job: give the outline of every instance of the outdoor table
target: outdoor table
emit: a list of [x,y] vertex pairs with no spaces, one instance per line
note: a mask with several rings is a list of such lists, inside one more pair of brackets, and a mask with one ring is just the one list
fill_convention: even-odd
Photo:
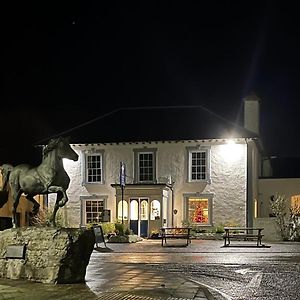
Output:
[[232,239],[252,240],[256,240],[257,244],[257,247],[262,245],[261,241],[263,236],[262,232],[264,228],[246,227],[225,227],[224,230],[225,232],[223,236],[224,240],[224,247],[229,246]]

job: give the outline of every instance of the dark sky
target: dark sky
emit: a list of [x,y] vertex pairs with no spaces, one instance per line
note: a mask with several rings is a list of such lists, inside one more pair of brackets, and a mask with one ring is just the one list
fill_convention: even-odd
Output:
[[[300,156],[298,119],[299,111],[300,23],[296,6],[292,1],[142,1],[57,1],[41,1],[37,5],[24,0],[22,4],[13,2],[1,10],[1,79],[1,101],[0,112],[2,137],[0,141],[1,162],[7,158],[16,161],[26,158],[32,143],[114,109],[125,106],[174,105],[202,105],[233,121],[241,119],[242,97],[254,91],[261,99],[261,134],[267,155]],[[12,158],[13,148],[21,147],[19,152]]]

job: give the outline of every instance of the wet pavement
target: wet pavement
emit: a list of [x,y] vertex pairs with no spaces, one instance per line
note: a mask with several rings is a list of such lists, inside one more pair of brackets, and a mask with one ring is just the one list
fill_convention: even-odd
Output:
[[267,247],[259,248],[237,242],[231,247],[223,247],[223,241],[213,241],[195,240],[187,247],[181,247],[177,244],[162,248],[159,240],[146,240],[135,244],[107,244],[108,249],[103,247],[95,249],[91,257],[86,276],[86,284],[62,285],[52,285],[23,281],[0,279],[0,299],[44,299],[109,299],[138,299],[142,300],[167,299],[193,299],[197,300],[210,299],[300,299],[299,295],[300,269],[300,243],[267,243]]

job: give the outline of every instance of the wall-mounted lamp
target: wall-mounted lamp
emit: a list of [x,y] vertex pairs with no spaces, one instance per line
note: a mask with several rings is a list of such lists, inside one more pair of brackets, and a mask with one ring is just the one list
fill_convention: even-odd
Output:
[[234,162],[239,160],[240,159],[245,148],[243,144],[239,144],[234,141],[235,140],[229,139],[227,139],[225,144],[221,145],[221,155],[226,162]]

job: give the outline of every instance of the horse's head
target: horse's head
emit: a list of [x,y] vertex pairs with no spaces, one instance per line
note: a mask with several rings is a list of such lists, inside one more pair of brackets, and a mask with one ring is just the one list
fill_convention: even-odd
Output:
[[78,155],[71,147],[69,143],[69,139],[68,138],[58,137],[60,138],[50,140],[50,141],[44,150],[44,155],[55,149],[57,149],[57,154],[60,159],[65,158],[75,161],[79,160],[78,159]]

